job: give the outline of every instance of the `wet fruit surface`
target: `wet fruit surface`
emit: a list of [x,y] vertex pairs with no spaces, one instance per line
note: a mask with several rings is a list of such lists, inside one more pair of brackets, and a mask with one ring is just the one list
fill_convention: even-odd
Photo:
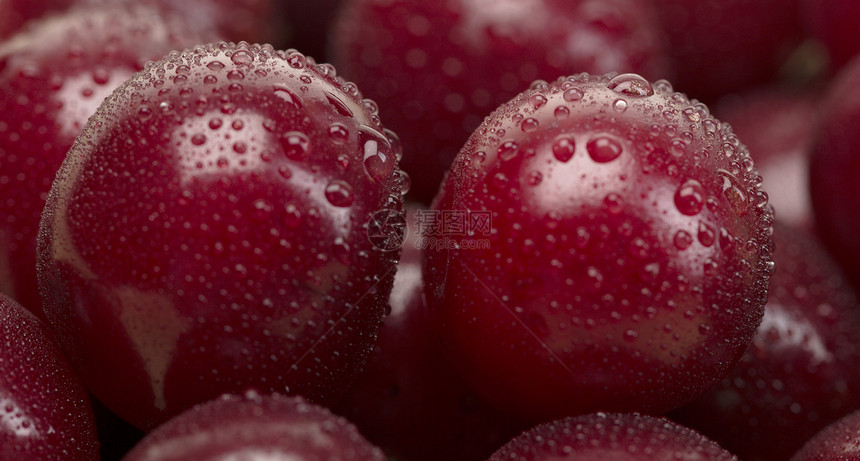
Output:
[[362,98],[356,87],[336,77],[332,66],[316,63],[295,51],[276,51],[267,46],[220,43],[177,52],[148,67],[114,93],[85,128],[59,172],[46,207],[40,241],[40,280],[47,317],[89,388],[111,409],[140,428],[149,428],[198,402],[251,387],[301,394],[315,401],[330,402],[337,399],[361,366],[373,344],[391,289],[398,252],[379,250],[368,237],[368,224],[377,212],[400,211],[403,183],[397,167],[397,150],[380,124],[373,102]]
[[248,392],[241,396],[226,396],[198,405],[174,418],[151,433],[126,456],[122,461],[179,461],[192,459],[202,461],[233,460],[370,461],[385,461],[382,452],[367,442],[351,424],[321,407],[312,404],[301,398],[276,395],[263,396],[254,392]]
[[857,238],[860,233],[860,216],[852,210],[857,208],[860,195],[860,183],[856,180],[860,172],[860,129],[860,93],[855,90],[860,81],[860,57],[846,65],[829,89],[827,98],[822,107],[820,126],[813,149],[810,168],[810,192],[818,230],[823,241],[854,283],[860,282],[860,242]]
[[769,275],[773,269],[771,236],[772,214],[747,151],[727,126],[712,118],[704,105],[691,103],[662,80],[653,85],[636,74],[593,76],[585,74],[538,84],[492,114],[463,148],[433,205],[443,216],[429,234],[424,261],[425,296],[450,355],[468,381],[499,408],[538,420],[596,410],[664,412],[689,401],[720,380],[748,345],[762,317]]
[[572,417],[544,424],[526,432],[511,441],[492,456],[488,461],[592,461],[615,460],[624,461],[667,460],[712,461],[737,461],[736,457],[723,449],[716,443],[691,430],[662,418],[636,414],[618,414],[597,413],[576,417]]
[[20,0],[4,0],[0,5],[0,39],[4,39],[18,31],[28,21],[40,17],[51,12],[63,9],[72,4],[74,0],[44,0],[40,1]]
[[75,461],[87,461],[98,459],[98,444],[95,421],[88,396],[64,355],[57,346],[49,329],[32,314],[4,295],[0,295],[0,394],[0,459]]
[[776,270],[771,280],[763,322],[752,344],[736,367],[713,389],[672,415],[675,419],[705,434],[744,460],[786,460],[821,428],[860,407],[860,311],[854,290],[819,244],[809,236],[777,223],[774,233]]
[[652,79],[669,77],[662,33],[650,3],[638,0],[581,0],[569,1],[547,0],[512,1],[480,0],[434,1],[410,0],[356,0],[344,2],[333,40],[334,62],[346,77],[353,80],[389,114],[390,126],[402,139],[405,147],[403,166],[413,179],[412,197],[428,204],[437,191],[443,175],[470,134],[491,111],[524,89],[535,79],[553,79],[576,72],[638,72]]
[[860,452],[860,412],[855,412],[830,425],[822,430],[791,458],[791,461],[852,461],[857,459]]
[[142,69],[146,61],[160,58],[173,49],[195,44],[202,37],[186,31],[187,26],[175,17],[164,15],[149,7],[114,5],[76,9],[30,25],[28,29],[0,44],[0,114],[0,207],[0,290],[41,316],[41,308],[35,271],[36,235],[44,202],[58,168],[75,138],[89,117],[107,95],[135,72]]

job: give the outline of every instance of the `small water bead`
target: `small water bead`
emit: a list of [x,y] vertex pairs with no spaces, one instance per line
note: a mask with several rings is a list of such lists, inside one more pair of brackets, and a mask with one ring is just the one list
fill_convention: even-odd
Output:
[[209,74],[211,75],[206,75],[203,80],[204,84],[211,85],[212,85],[216,84],[218,80],[216,76]]
[[618,93],[633,96],[641,97],[652,96],[654,92],[653,88],[649,82],[640,75],[631,73],[627,73],[618,75],[609,80],[606,85],[609,89]]
[[536,109],[541,107],[546,104],[548,100],[545,95],[538,93],[534,93],[529,98],[529,103]]
[[215,130],[219,129],[223,124],[223,120],[220,118],[215,118],[211,119],[208,124],[209,128]]
[[338,123],[334,123],[329,126],[328,130],[328,134],[330,139],[337,144],[341,144],[345,143],[348,139],[349,135],[349,130],[342,124]]
[[563,99],[569,102],[573,102],[581,100],[585,96],[582,90],[578,88],[570,88],[565,90],[563,94]]
[[254,59],[253,54],[248,50],[240,49],[231,54],[231,61],[236,65],[248,65],[252,63]]
[[211,61],[213,62],[209,62],[206,66],[207,68],[213,71],[218,71],[223,70],[225,66],[222,62],[218,61]]
[[539,121],[533,118],[525,118],[520,125],[521,130],[524,132],[530,132],[535,131],[539,126]]
[[240,81],[244,79],[245,75],[240,71],[235,69],[228,72],[227,75],[228,80],[236,82],[236,81]]
[[704,222],[699,222],[698,230],[698,234],[697,236],[699,241],[703,246],[708,247],[712,246],[716,241],[716,234],[711,226],[710,226]]
[[562,162],[567,162],[571,159],[575,152],[575,142],[572,136],[566,135],[562,135],[553,140],[552,148],[553,156],[558,160]]
[[402,196],[408,193],[411,187],[411,179],[408,174],[408,173],[403,170],[398,170],[396,173],[396,179],[395,181]]
[[298,69],[304,68],[306,64],[306,57],[301,53],[295,52],[290,54],[287,58],[287,63],[292,67]]
[[591,158],[598,163],[606,163],[614,160],[620,156],[623,151],[623,148],[619,142],[611,137],[603,135],[594,138],[587,143],[586,148]]
[[613,102],[613,109],[617,112],[622,113],[626,111],[628,107],[628,104],[626,100],[622,99],[618,99]]
[[682,184],[677,190],[674,196],[674,203],[679,212],[688,216],[694,216],[700,213],[704,207],[705,203],[705,191],[701,183],[693,179],[689,179]]
[[362,127],[359,131],[359,143],[363,146],[364,158],[363,162],[365,169],[368,174],[375,182],[382,183],[394,173],[397,165],[397,161],[390,145],[382,134],[368,127]]
[[534,186],[538,185],[542,181],[543,177],[542,173],[538,171],[533,171],[529,173],[527,177],[527,181],[529,185]]
[[690,233],[684,230],[679,230],[675,235],[673,239],[674,246],[680,250],[684,250],[688,248],[692,245],[693,241],[692,237]]
[[349,207],[353,202],[353,192],[351,186],[346,182],[342,180],[332,180],[325,189],[325,197],[331,204],[337,207]]
[[735,212],[739,215],[744,215],[748,210],[749,199],[746,191],[739,180],[729,172],[725,170],[718,170],[717,174],[722,180],[722,190],[726,198],[729,202]]
[[191,137],[191,141],[193,145],[199,146],[205,144],[207,140],[207,136],[197,133],[199,134],[195,134]]
[[618,214],[623,211],[624,201],[622,197],[618,194],[613,192],[608,194],[604,199],[604,208],[611,214]]
[[239,154],[244,154],[247,150],[247,145],[245,142],[239,141],[235,143],[234,143],[232,147],[234,152],[238,153]]
[[283,100],[296,108],[300,109],[303,108],[303,100],[301,96],[297,95],[284,85],[278,84],[274,86],[274,94]]
[[310,139],[304,133],[293,131],[285,134],[282,138],[282,146],[287,157],[294,160],[301,160],[306,159],[309,153]]
[[514,141],[509,140],[502,143],[499,147],[497,151],[498,156],[503,160],[507,161],[515,157],[518,153],[519,145]]
[[554,117],[557,119],[564,119],[570,116],[570,110],[565,106],[561,105],[556,108],[554,112]]

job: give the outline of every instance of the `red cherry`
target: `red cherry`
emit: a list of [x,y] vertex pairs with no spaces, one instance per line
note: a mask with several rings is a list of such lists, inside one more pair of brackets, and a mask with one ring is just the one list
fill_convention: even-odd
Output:
[[40,18],[47,14],[67,8],[75,0],[43,0],[39,1],[25,0],[4,0],[0,5],[0,39],[4,39],[18,31],[28,21]]
[[858,459],[858,447],[860,447],[860,410],[844,417],[823,429],[804,445],[802,449],[793,455],[790,461],[854,461]]
[[860,3],[853,0],[829,0],[825,2],[813,0],[800,0],[800,15],[805,31],[822,43],[827,51],[831,69],[838,70],[856,55],[860,54],[860,30],[856,26],[856,20],[860,15]]
[[385,461],[382,452],[363,439],[355,427],[342,418],[337,417],[324,408],[314,405],[299,397],[287,397],[276,395],[263,396],[254,392],[248,392],[241,396],[225,395],[215,400],[198,405],[172,419],[149,434],[124,457],[122,461],[175,461],[194,460],[201,461],[232,460],[371,461]]
[[396,226],[370,225],[402,208],[402,178],[397,171],[397,154],[380,123],[372,101],[364,99],[354,85],[337,78],[333,66],[317,63],[294,50],[276,51],[269,46],[219,43],[173,53],[133,77],[104,102],[71,149],[48,198],[41,229],[39,269],[45,313],[90,390],[113,411],[140,428],[150,428],[194,404],[227,392],[240,392],[249,387],[303,395],[314,401],[332,403],[340,396],[361,367],[373,345],[390,292],[398,251],[385,251],[387,240],[370,240],[373,229],[389,240],[397,239]]
[[36,235],[44,202],[58,168],[77,135],[103,99],[149,60],[158,59],[173,49],[194,45],[201,37],[186,31],[187,25],[173,16],[166,16],[149,7],[111,5],[98,7],[80,7],[31,24],[28,28],[0,44],[0,85],[4,90],[0,95],[0,198],[0,279],[0,289],[38,315],[42,316],[36,277]]
[[802,41],[798,0],[654,0],[672,47],[668,49],[677,73],[674,85],[678,91],[707,102],[715,101],[721,96],[760,85],[775,79],[791,53]]
[[688,402],[720,380],[743,353],[762,318],[770,271],[772,213],[746,149],[727,126],[712,118],[704,105],[689,101],[663,80],[653,84],[635,74],[599,76],[580,75],[536,85],[490,115],[460,152],[434,204],[443,226],[430,230],[423,264],[426,296],[449,354],[469,382],[498,407],[537,420],[598,410],[661,413]]
[[856,285],[860,280],[860,242],[857,238],[860,233],[860,219],[855,211],[860,197],[860,184],[857,180],[860,169],[860,129],[860,93],[856,89],[860,82],[860,56],[845,66],[830,87],[822,108],[821,117],[810,163],[810,190],[816,225],[822,240]]
[[763,322],[751,345],[738,364],[719,384],[697,400],[677,411],[673,416],[682,423],[702,432],[745,460],[786,460],[820,429],[860,406],[860,311],[854,291],[821,246],[812,237],[783,225],[776,225],[774,234],[776,271],[771,279]]
[[650,2],[638,0],[504,0],[467,0],[445,1],[404,0],[355,0],[344,2],[333,36],[334,61],[345,75],[352,79],[379,103],[383,113],[389,114],[390,128],[399,134],[405,146],[403,166],[413,179],[412,197],[428,204],[437,191],[443,175],[468,137],[490,111],[527,87],[535,79],[551,79],[577,72],[639,72],[650,78],[669,78],[662,33]]
[[335,407],[335,411],[351,420],[370,441],[384,449],[388,455],[403,461],[439,460],[458,461],[482,461],[500,446],[526,427],[526,423],[497,412],[480,400],[462,380],[446,358],[422,297],[423,285],[422,281],[418,231],[423,222],[432,212],[422,207],[408,207],[409,232],[398,267],[390,299],[391,311],[384,321],[377,343],[363,371],[342,401]]
[[669,460],[721,461],[737,461],[736,457],[723,449],[716,443],[693,431],[663,418],[634,414],[616,414],[596,413],[577,417],[572,417],[543,424],[522,434],[497,451],[488,461],[596,461],[613,460],[636,461]]
[[88,461],[98,459],[99,448],[93,411],[87,394],[68,361],[57,346],[49,329],[39,320],[5,295],[0,295],[0,364],[0,460],[26,460]]

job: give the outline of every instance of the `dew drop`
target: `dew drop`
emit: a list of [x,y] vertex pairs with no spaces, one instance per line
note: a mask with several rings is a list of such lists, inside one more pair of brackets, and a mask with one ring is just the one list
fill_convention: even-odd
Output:
[[704,207],[705,201],[705,191],[702,185],[697,180],[689,179],[682,184],[677,190],[674,196],[675,205],[679,212],[688,216],[693,216],[699,214]]
[[275,95],[288,103],[293,106],[300,109],[303,107],[303,102],[302,98],[294,93],[284,85],[274,85],[274,91]]
[[604,199],[604,207],[609,213],[614,215],[620,213],[623,209],[624,201],[622,197],[618,194],[613,192],[606,195]]
[[515,157],[519,152],[519,145],[514,141],[509,140],[502,143],[498,148],[497,153],[500,158],[505,161],[509,160]]
[[570,116],[570,110],[565,106],[562,105],[557,107],[556,108],[554,112],[554,117],[557,119],[564,119]]
[[683,230],[679,230],[675,235],[673,239],[674,246],[680,250],[684,250],[690,247],[693,241],[692,237],[689,232]]
[[225,67],[223,63],[219,61],[211,61],[213,62],[209,62],[206,66],[207,68],[213,71],[219,71],[223,69]]
[[638,338],[639,334],[635,330],[629,329],[624,332],[623,336],[625,340],[629,342],[633,342]]
[[247,150],[247,145],[245,142],[239,141],[235,143],[234,143],[232,147],[234,152],[238,153],[239,154],[244,154]]
[[207,140],[207,136],[197,133],[199,134],[194,134],[191,138],[192,145],[193,144],[199,146],[205,144]]
[[618,99],[613,102],[613,109],[617,112],[622,113],[626,111],[628,107],[628,104],[626,100],[622,99]]
[[345,143],[348,139],[349,133],[348,129],[343,125],[339,123],[334,123],[329,126],[328,130],[328,134],[331,140],[337,144],[341,144]]
[[528,184],[532,186],[536,186],[537,185],[542,181],[543,177],[542,173],[538,171],[533,171],[528,174],[527,179]]
[[698,228],[697,236],[699,241],[703,246],[708,247],[712,246],[716,240],[716,234],[714,230],[707,224],[703,222],[700,222]]
[[245,76],[244,75],[241,71],[235,69],[228,72],[227,76],[228,80],[233,81],[239,81],[243,80]]
[[650,83],[640,75],[631,73],[627,73],[618,75],[609,80],[606,85],[609,89],[621,94],[643,97],[653,95],[654,91]]
[[616,159],[621,155],[623,149],[620,143],[616,140],[607,136],[598,136],[588,142],[586,148],[591,158],[598,163],[606,163]]
[[253,202],[253,211],[252,215],[257,221],[261,222],[265,221],[269,219],[274,209],[273,205],[265,199],[259,199]]
[[309,151],[310,139],[304,133],[293,131],[283,134],[281,143],[288,158],[295,160],[302,160],[308,157]]
[[326,96],[328,101],[337,112],[341,115],[345,117],[353,117],[354,115],[347,105],[332,93],[326,92]]
[[573,102],[581,100],[585,96],[582,90],[578,88],[568,88],[563,94],[563,99],[569,102]]
[[563,135],[555,139],[552,145],[553,156],[558,160],[562,162],[567,162],[571,159],[575,152],[575,141],[571,136]]
[[395,172],[397,162],[394,153],[384,136],[372,129],[363,127],[359,132],[359,143],[363,148],[363,162],[365,169],[368,174],[375,182],[382,183]]
[[398,170],[396,173],[396,183],[401,194],[404,195],[408,193],[411,187],[411,179],[408,174],[408,173],[403,170]]
[[306,58],[302,53],[294,52],[289,55],[287,59],[288,64],[292,67],[298,69],[304,68],[306,64]]
[[254,58],[251,52],[247,50],[242,49],[234,52],[231,56],[231,61],[236,65],[248,65],[252,63]]
[[331,204],[337,207],[349,207],[353,202],[353,194],[351,186],[343,180],[334,180],[329,183],[325,189],[325,197]]
[[212,118],[208,123],[209,128],[215,130],[219,129],[223,124],[223,120],[220,118],[215,117],[217,118]]
[[718,170],[717,175],[723,179],[722,190],[726,198],[735,212],[739,215],[744,215],[748,209],[748,196],[746,192],[738,179],[728,171],[722,170]]
[[531,132],[536,130],[539,126],[539,122],[535,119],[530,117],[522,121],[520,127],[523,132]]
[[536,109],[541,107],[546,104],[548,100],[544,95],[539,93],[534,93],[529,98],[529,103]]

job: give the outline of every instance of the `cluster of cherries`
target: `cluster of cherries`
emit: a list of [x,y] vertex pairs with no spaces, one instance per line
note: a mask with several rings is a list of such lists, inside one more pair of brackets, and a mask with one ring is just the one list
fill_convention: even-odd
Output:
[[691,460],[800,461],[857,459],[860,442],[860,221],[852,209],[860,194],[860,80],[860,3],[850,0],[330,0],[324,1],[228,0],[8,0],[0,10],[0,460],[385,460],[410,461]]

